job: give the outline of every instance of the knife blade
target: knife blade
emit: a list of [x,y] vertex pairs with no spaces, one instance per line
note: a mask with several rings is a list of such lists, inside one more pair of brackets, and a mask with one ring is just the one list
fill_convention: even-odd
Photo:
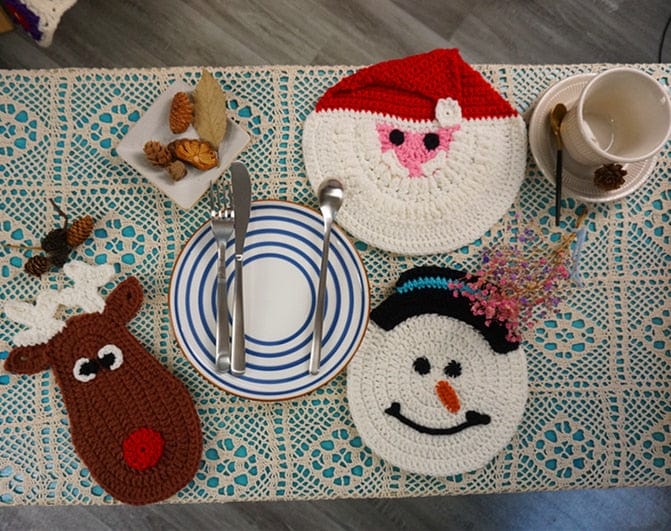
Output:
[[233,192],[235,250],[235,259],[234,263],[235,269],[233,321],[232,325],[233,331],[231,345],[231,373],[237,376],[242,375],[245,371],[246,362],[245,357],[243,288],[243,260],[244,246],[251,208],[251,185],[249,173],[243,163],[237,161],[232,163],[230,168]]

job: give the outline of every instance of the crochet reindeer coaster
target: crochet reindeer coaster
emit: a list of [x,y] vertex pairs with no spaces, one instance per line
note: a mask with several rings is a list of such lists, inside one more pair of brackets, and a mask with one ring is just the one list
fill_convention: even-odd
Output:
[[323,179],[338,178],[345,185],[345,199],[338,216],[339,223],[355,237],[387,251],[416,255],[451,251],[478,238],[504,214],[514,200],[525,174],[526,160],[526,128],[520,115],[481,75],[463,61],[456,49],[442,50],[381,63],[360,70],[327,90],[304,123],[303,150],[308,178],[316,191]]
[[383,459],[408,471],[439,476],[468,472],[484,466],[505,446],[514,434],[524,411],[527,395],[527,376],[525,355],[519,344],[506,340],[507,330],[503,324],[494,322],[487,324],[484,317],[472,314],[470,299],[449,287],[465,277],[464,273],[440,267],[422,267],[405,272],[398,281],[395,292],[371,312],[369,328],[358,352],[348,368],[347,395],[354,422],[365,443]]
[[[145,504],[159,501],[173,495],[190,481],[196,472],[202,452],[202,436],[199,419],[187,388],[144,348],[124,326],[139,311],[143,298],[142,288],[135,276],[127,278],[110,293],[105,302],[98,293],[98,288],[110,280],[113,274],[113,266],[92,267],[79,261],[64,265],[64,272],[75,281],[74,287],[40,293],[35,305],[14,301],[6,302],[5,311],[9,318],[30,326],[15,336],[15,345],[5,363],[6,371],[30,375],[52,367],[70,418],[72,439],[78,453],[94,477],[105,490],[120,501],[131,504]],[[60,305],[81,307],[88,313],[72,316],[64,323],[52,317]]]

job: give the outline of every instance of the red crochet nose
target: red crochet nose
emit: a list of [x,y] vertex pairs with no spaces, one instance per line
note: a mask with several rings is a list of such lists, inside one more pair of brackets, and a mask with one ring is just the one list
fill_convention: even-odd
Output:
[[145,470],[156,465],[163,453],[164,449],[164,440],[161,434],[149,428],[140,428],[129,434],[123,442],[123,454],[125,462],[131,467],[137,470]]

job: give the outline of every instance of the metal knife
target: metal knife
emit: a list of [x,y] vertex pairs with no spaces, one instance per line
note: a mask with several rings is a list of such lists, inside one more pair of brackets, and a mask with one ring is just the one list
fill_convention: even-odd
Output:
[[251,184],[249,174],[244,164],[236,161],[232,163],[230,168],[232,181],[233,195],[235,243],[235,278],[234,287],[233,328],[231,348],[231,366],[230,370],[233,375],[240,375],[244,373],[246,364],[245,356],[244,321],[243,296],[243,260],[244,246],[251,206]]

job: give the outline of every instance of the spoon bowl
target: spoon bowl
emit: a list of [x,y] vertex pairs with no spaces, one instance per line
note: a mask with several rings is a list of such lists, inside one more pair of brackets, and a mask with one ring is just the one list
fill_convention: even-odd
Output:
[[567,107],[562,103],[557,103],[553,108],[550,115],[550,122],[552,131],[556,139],[558,148],[560,151],[563,147],[561,137],[561,124],[564,118],[567,113]]

